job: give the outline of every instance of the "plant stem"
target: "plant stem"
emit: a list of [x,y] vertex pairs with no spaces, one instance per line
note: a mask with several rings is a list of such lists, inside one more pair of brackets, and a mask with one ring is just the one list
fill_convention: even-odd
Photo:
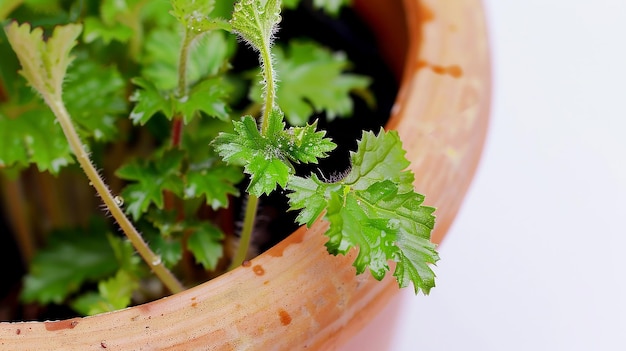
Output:
[[[265,82],[265,100],[262,117],[260,131],[261,135],[266,136],[269,123],[269,116],[274,107],[275,93],[275,84],[273,67],[270,50],[270,44],[268,43],[260,48],[260,58],[262,62],[263,73]],[[249,248],[256,218],[256,214],[258,209],[259,198],[250,194],[246,204],[244,222],[238,248],[235,256],[231,262],[229,269],[230,271],[240,265],[245,259]]]
[[253,195],[249,195],[246,206],[245,213],[244,222],[240,239],[237,251],[228,269],[229,271],[239,266],[245,260],[251,240],[258,206],[259,198]]
[[264,64],[262,64],[265,83],[265,95],[264,97],[265,101],[261,125],[261,134],[264,135],[267,133],[267,129],[269,124],[269,115],[274,107],[275,93],[275,84],[273,66],[270,50],[268,44],[261,48],[261,58]]
[[71,148],[81,166],[89,180],[91,185],[94,187],[112,215],[140,255],[148,264],[157,276],[172,293],[176,293],[185,290],[183,286],[169,270],[163,264],[160,256],[156,255],[149,247],[119,206],[114,197],[98,173],[91,161],[72,123],[69,115],[60,97],[54,98],[50,96],[44,95],[46,102],[52,110],[61,126]]
[[[195,36],[189,30],[185,30],[183,42],[180,49],[178,67],[178,82],[176,94],[176,99],[185,99],[187,94],[187,81],[186,77],[187,73],[187,66],[189,47]],[[183,121],[179,113],[175,113],[172,123],[172,147],[177,149],[180,145],[183,128]]]

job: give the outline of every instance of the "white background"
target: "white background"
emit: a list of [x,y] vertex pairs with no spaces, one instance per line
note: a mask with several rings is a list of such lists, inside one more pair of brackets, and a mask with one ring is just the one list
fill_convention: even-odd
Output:
[[[438,281],[430,296],[413,296],[411,288],[402,292],[399,316],[387,348],[394,351],[441,350],[626,350],[626,0],[484,0],[490,33],[494,81],[492,118],[485,150],[478,172],[458,217],[440,249],[441,260],[436,269]],[[372,340],[370,350],[381,350]]]

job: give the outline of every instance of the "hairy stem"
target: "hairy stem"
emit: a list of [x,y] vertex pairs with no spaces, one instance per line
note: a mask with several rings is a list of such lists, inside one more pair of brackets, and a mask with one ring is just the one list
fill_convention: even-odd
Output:
[[[183,42],[180,49],[178,68],[178,82],[176,94],[176,99],[185,99],[187,95],[187,64],[190,45],[195,37],[189,30],[185,30]],[[183,120],[178,112],[173,118],[172,127],[172,147],[177,148],[180,146],[183,128]]]
[[246,257],[248,249],[250,245],[257,210],[258,206],[259,198],[250,194],[246,205],[244,221],[243,227],[239,243],[238,249],[228,269],[229,271],[237,267],[242,264]]
[[112,215],[140,255],[148,264],[156,275],[173,294],[184,290],[183,286],[169,270],[163,264],[160,256],[156,255],[149,247],[124,213],[105,183],[98,173],[90,159],[71,121],[70,116],[60,98],[54,98],[44,95],[46,102],[52,110],[61,126],[70,146],[78,161],[81,167],[90,181],[90,185],[94,187]]
[[[270,50],[270,44],[268,43],[260,48],[260,58],[262,62],[263,74],[266,86],[265,87],[264,104],[260,130],[261,135],[266,135],[269,124],[269,116],[274,107],[275,94],[275,79]],[[235,256],[230,265],[229,270],[237,267],[243,262],[247,254],[250,244],[258,207],[259,199],[255,195],[250,195],[247,202],[245,210],[244,225],[242,231],[238,248]]]
[[265,100],[261,125],[261,135],[266,135],[269,122],[269,115],[274,107],[275,93],[275,81],[269,43],[260,49],[260,52],[262,63],[264,79],[266,83],[264,100]]

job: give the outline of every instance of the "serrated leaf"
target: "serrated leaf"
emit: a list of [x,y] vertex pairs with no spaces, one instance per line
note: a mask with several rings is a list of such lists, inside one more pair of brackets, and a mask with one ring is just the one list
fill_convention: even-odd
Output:
[[186,175],[184,195],[187,199],[204,196],[206,203],[214,209],[225,208],[229,205],[228,195],[238,196],[240,191],[234,186],[244,178],[240,168],[223,164],[212,164],[207,167],[198,167],[192,166]]
[[107,141],[117,137],[118,129],[115,124],[120,115],[126,112],[127,107],[124,96],[125,92],[125,83],[116,67],[106,67],[83,58],[77,60],[75,64],[70,68],[67,75],[63,98],[68,111],[79,128],[79,132],[86,137],[92,137],[96,140]]
[[[179,50],[182,40],[181,33],[175,29],[160,28],[154,30],[147,36],[145,44],[145,54],[141,61],[143,65],[141,71],[141,75],[154,84],[159,91],[168,91],[176,88],[178,83],[178,70]],[[187,81],[189,85],[195,85],[201,78],[217,75],[236,50],[236,42],[234,38],[218,31],[213,31],[198,37],[190,48],[187,64]]]
[[421,290],[425,294],[429,294],[431,288],[435,286],[435,275],[428,264],[434,264],[440,259],[436,251],[436,246],[428,239],[426,239],[404,233],[400,233],[398,239],[397,245],[400,250],[398,253],[398,263],[394,272],[396,278],[400,287],[407,287],[409,282],[413,282],[415,294]]
[[53,233],[47,246],[36,254],[31,264],[28,274],[24,280],[24,287],[20,298],[27,302],[37,301],[42,304],[53,303],[61,303],[71,294],[77,292],[83,283],[89,281],[94,281],[111,274],[118,268],[118,263],[102,229],[102,225],[93,225],[89,230],[65,231]]
[[194,116],[200,111],[205,113],[210,116],[225,120],[229,119],[228,106],[226,102],[228,93],[227,86],[223,84],[221,78],[211,78],[203,81],[192,88],[188,95],[183,98],[173,100],[175,113],[181,114],[185,123],[189,123]]
[[0,112],[0,167],[11,167],[17,165],[25,166],[33,162],[40,171],[49,171],[54,174],[58,174],[62,167],[74,162],[69,146],[60,127],[55,121],[54,116],[50,110],[37,99],[17,108],[27,108],[16,118],[7,117]]
[[124,270],[119,270],[116,275],[106,280],[98,282],[98,292],[93,292],[87,293],[78,298],[71,304],[72,308],[85,315],[93,315],[101,313],[113,311],[125,308],[130,305],[133,292],[139,287],[138,278]]
[[207,222],[198,224],[192,229],[193,233],[189,238],[187,244],[188,248],[192,253],[197,262],[201,263],[206,270],[213,270],[216,268],[218,260],[222,257],[223,249],[222,240],[224,236],[222,232],[217,228]]
[[103,22],[109,25],[113,25],[118,24],[126,19],[136,13],[139,7],[144,6],[145,1],[141,0],[102,0],[100,6],[100,11]]
[[118,24],[114,26],[108,26],[101,20],[95,17],[87,17],[84,21],[84,25],[83,40],[87,43],[91,43],[100,38],[107,45],[113,41],[117,41],[125,43],[131,38],[134,32],[131,28],[122,24]]
[[309,228],[313,223],[323,212],[327,207],[331,192],[336,192],[341,188],[341,184],[330,184],[322,182],[316,175],[312,174],[310,178],[297,177],[293,177],[289,180],[288,189],[291,192],[287,195],[289,199],[290,210],[301,210],[295,220],[301,224],[306,224]]
[[400,186],[399,191],[402,193],[413,190],[412,183],[414,179],[413,173],[405,170],[410,163],[405,156],[406,152],[401,147],[402,143],[396,131],[392,131],[386,132],[381,128],[377,136],[372,132],[364,132],[362,138],[357,144],[357,152],[350,152],[351,164],[351,170],[343,182],[350,185],[357,190],[363,190],[375,183],[385,180],[391,180]]
[[220,28],[229,30],[230,28],[227,22],[221,19],[212,17],[211,15],[215,8],[215,0],[196,1],[194,0],[170,0],[173,9],[170,13],[188,30],[194,33],[201,33]]
[[160,235],[158,235],[150,242],[150,246],[155,252],[162,260],[164,264],[168,267],[172,267],[178,263],[182,259],[183,251],[181,242],[178,240],[170,238],[166,238]]
[[317,163],[319,158],[323,158],[327,157],[329,152],[335,149],[337,146],[326,137],[326,131],[317,131],[317,120],[311,124],[300,127],[293,127],[282,133],[287,136],[285,142],[280,144],[283,151],[291,161],[298,163]]
[[357,270],[357,274],[362,274],[368,266],[374,278],[379,280],[383,278],[388,268],[387,260],[394,258],[397,248],[393,244],[396,237],[396,231],[389,226],[386,218],[371,217],[364,209],[358,195],[352,192],[348,192],[342,197],[340,193],[332,192],[326,215],[331,225],[326,233],[329,239],[326,245],[330,253],[335,254],[339,253],[345,254],[353,247],[358,247],[358,254],[353,263]]
[[44,41],[42,28],[35,28],[31,31],[30,24],[26,23],[19,25],[15,21],[5,27],[6,35],[22,66],[20,73],[25,77],[31,86],[43,96],[49,96],[59,101],[61,100],[63,82],[67,68],[73,59],[70,55],[70,51],[75,46],[76,41],[82,30],[82,26],[78,24],[69,24],[55,27],[51,37]]
[[248,192],[256,196],[263,194],[268,194],[275,189],[277,184],[284,188],[290,176],[294,171],[291,162],[317,162],[317,158],[326,156],[327,152],[332,150],[337,145],[324,138],[325,132],[315,132],[315,125],[284,130],[283,114],[279,110],[275,110],[270,113],[266,135],[262,135],[259,131],[255,120],[250,116],[246,116],[240,121],[233,121],[234,133],[219,133],[214,142],[215,148],[225,161],[231,164],[243,166],[245,172],[251,176]]
[[[286,49],[276,46],[273,51],[274,55],[274,68],[280,78],[277,90],[277,103],[283,110],[288,121],[292,125],[303,125],[316,113],[326,112],[326,119],[331,120],[337,117],[346,117],[351,115],[353,110],[353,99],[350,92],[366,90],[370,83],[370,79],[364,76],[345,72],[351,65],[346,56],[341,52],[334,53],[314,42],[302,41],[292,41]],[[254,101],[262,102],[262,85],[258,82],[251,91],[250,96]]]
[[149,81],[142,78],[135,78],[131,81],[140,88],[136,90],[130,98],[130,101],[136,103],[130,114],[130,118],[133,123],[143,125],[149,121],[154,115],[160,112],[165,113],[168,118],[172,118],[171,107],[171,103],[168,97],[161,94],[154,84]]
[[162,210],[164,204],[163,195],[163,190],[168,190],[179,196],[182,195],[184,186],[180,174],[180,169],[183,158],[183,154],[179,152],[171,152],[163,155],[158,162],[153,161],[145,162],[133,162],[125,165],[121,168],[117,170],[116,175],[123,179],[137,181],[127,186],[121,193],[126,205],[126,212],[132,215],[135,220],[139,219],[142,214],[146,212],[151,204],[153,204]]
[[230,23],[235,31],[249,44],[257,51],[269,50],[278,24],[281,20],[280,11],[280,0],[241,0],[235,4],[232,20]]
[[256,196],[259,196],[264,193],[268,194],[275,189],[277,184],[283,187],[286,185],[289,175],[292,171],[287,163],[283,160],[280,152],[270,139],[261,135],[257,127],[256,121],[250,116],[246,116],[240,121],[233,121],[234,129],[234,133],[220,133],[215,140],[214,143],[216,150],[223,158],[226,163],[243,166],[245,172],[251,176],[248,192]]
[[433,207],[423,206],[424,197],[413,190],[413,173],[405,169],[409,164],[404,155],[400,139],[395,131],[386,132],[381,129],[378,135],[365,131],[356,151],[351,153],[352,168],[344,179],[328,183],[320,181],[317,176],[306,178],[292,176],[288,184],[290,210],[302,209],[296,221],[309,225],[326,209],[325,218],[331,223],[327,232],[329,239],[326,245],[331,254],[344,254],[354,247],[358,247],[358,254],[353,264],[360,274],[368,267],[375,279],[382,279],[389,269],[387,261],[392,260],[398,262],[394,273],[401,287],[407,286],[409,281],[413,282],[416,293],[420,290],[427,294],[434,285],[434,274],[428,265],[435,263],[438,259],[434,244],[430,243],[430,235],[434,225]]
[[84,21],[85,29],[84,27],[83,39],[86,43],[90,43],[98,39],[102,39],[105,44],[109,44],[113,40],[126,43],[135,35],[139,36],[143,34],[137,32],[141,28],[138,24],[137,20],[141,15],[141,10],[146,6],[148,2],[140,0],[126,0],[122,1],[116,0],[105,0],[100,2],[99,11],[100,17],[87,17]]

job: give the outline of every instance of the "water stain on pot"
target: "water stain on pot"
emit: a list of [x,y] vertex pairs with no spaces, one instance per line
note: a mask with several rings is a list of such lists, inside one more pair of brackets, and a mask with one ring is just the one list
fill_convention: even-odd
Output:
[[252,268],[253,270],[253,271],[256,275],[260,276],[264,275],[265,271],[263,267],[260,265],[256,265]]
[[448,75],[454,78],[459,78],[463,76],[463,69],[458,65],[450,65],[446,66],[434,64],[421,60],[417,64],[417,69],[427,68],[430,69],[433,73],[441,75]]
[[420,2],[419,9],[420,22],[424,23],[432,21],[435,19],[435,15],[433,11],[428,7]]
[[279,309],[278,313],[282,325],[285,326],[289,325],[291,323],[292,319],[288,312],[283,309]]
[[51,322],[44,322],[44,325],[47,331],[57,331],[67,329],[72,329],[76,327],[79,323],[80,322],[76,319],[72,319],[68,320],[63,320]]

